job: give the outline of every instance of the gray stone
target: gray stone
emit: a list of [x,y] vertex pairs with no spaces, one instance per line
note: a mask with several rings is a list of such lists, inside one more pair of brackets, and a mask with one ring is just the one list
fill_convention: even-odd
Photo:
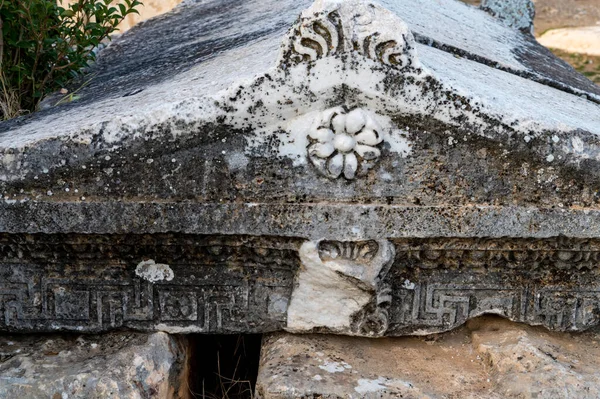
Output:
[[136,333],[113,333],[100,336],[52,335],[0,336],[0,398],[17,398],[21,399],[48,398],[56,399],[129,398],[184,399],[190,397],[188,385],[188,346],[184,338],[170,336],[165,333],[144,334]]
[[512,29],[483,11],[452,0],[394,1],[281,1],[188,1],[171,13],[149,21],[124,34],[101,53],[92,82],[80,90],[81,100],[0,125],[0,331],[102,331],[124,328],[152,331],[215,333],[289,331],[316,331],[368,336],[420,334],[450,330],[481,314],[494,313],[514,320],[559,330],[584,330],[600,323],[600,240],[600,89],[520,31]]
[[259,399],[334,398],[452,398],[489,399],[512,398],[597,398],[600,394],[600,365],[598,361],[600,336],[597,332],[581,334],[557,334],[496,318],[484,317],[467,323],[466,327],[442,335],[423,337],[373,339],[322,335],[293,335],[282,333],[273,334],[264,339],[256,393]]
[[481,8],[504,21],[508,26],[527,32],[533,33],[533,24],[535,16],[535,5],[532,0],[482,0],[481,4]]

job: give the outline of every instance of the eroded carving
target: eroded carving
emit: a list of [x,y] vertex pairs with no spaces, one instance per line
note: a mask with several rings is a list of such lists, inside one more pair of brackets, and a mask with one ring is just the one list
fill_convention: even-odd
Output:
[[341,45],[343,45],[343,40],[340,40],[342,35],[339,16],[335,11],[328,14],[309,19],[303,19],[295,29],[291,55],[294,62],[311,61],[336,53]]
[[597,269],[600,265],[600,242],[593,240],[571,239],[564,237],[556,237],[545,239],[531,239],[527,240],[511,238],[501,239],[438,239],[397,241],[396,253],[398,261],[402,262],[406,267],[412,267],[428,269],[433,268],[480,268],[525,269],[529,271],[543,269],[570,270],[568,269],[585,270]]
[[[82,332],[96,332],[122,328],[210,333],[276,330],[283,327],[296,269],[299,263],[297,252],[299,242],[287,239],[266,239],[242,236],[230,237],[174,234],[138,235],[0,235],[0,331],[53,331],[58,329]],[[159,259],[169,264],[158,264],[145,259]]]
[[394,258],[393,246],[389,242],[381,240],[350,242],[324,241],[319,243],[307,242],[301,246],[300,255],[302,266],[296,279],[297,286],[293,293],[288,313],[288,322],[287,329],[291,331],[329,331],[356,335],[379,336],[384,335],[388,328],[389,322],[388,309],[391,303],[390,287],[383,281]]
[[319,243],[319,254],[322,260],[346,259],[367,262],[372,261],[380,247],[376,241],[370,240],[371,241],[357,242],[323,241]]
[[404,22],[388,11],[374,4],[367,4],[358,1],[338,2],[329,2],[325,1],[314,5],[303,13],[299,21],[291,30],[286,40],[280,61],[281,65],[293,65],[302,62],[310,62],[321,58],[338,54],[347,51],[353,51],[366,57],[386,65],[401,68],[412,66],[417,68],[418,64],[416,54],[414,37]]
[[342,107],[337,107],[322,112],[320,116],[315,122],[309,133],[308,156],[314,166],[324,175],[334,180],[342,176],[349,180],[354,179],[358,173],[368,171],[381,155],[381,151],[378,147],[383,141],[381,126],[364,110],[357,108],[348,112]]

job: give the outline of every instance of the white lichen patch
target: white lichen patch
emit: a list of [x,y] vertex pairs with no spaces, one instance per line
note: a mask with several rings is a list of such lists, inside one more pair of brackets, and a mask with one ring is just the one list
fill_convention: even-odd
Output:
[[[409,392],[416,393],[419,391],[414,388],[412,384],[398,379],[392,379],[383,377],[379,377],[376,379],[368,379],[364,378],[357,381],[357,385],[354,389],[356,392],[367,397],[373,397],[373,394],[386,392],[390,393],[395,392]],[[423,395],[419,395],[415,397],[419,397],[426,398],[427,396]]]
[[170,282],[174,277],[174,273],[169,265],[156,263],[154,260],[150,259],[151,260],[145,260],[139,263],[136,268],[135,272],[137,276],[143,279],[152,283],[165,280]]
[[338,373],[343,372],[347,370],[352,369],[352,366],[345,362],[327,361],[326,360],[323,364],[318,366],[321,369],[330,373]]

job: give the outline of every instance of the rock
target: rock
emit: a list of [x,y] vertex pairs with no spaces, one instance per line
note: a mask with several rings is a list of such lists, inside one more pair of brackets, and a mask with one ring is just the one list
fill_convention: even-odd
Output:
[[90,83],[77,92],[81,99],[0,125],[0,332],[100,332],[126,328],[177,333],[325,332],[366,336],[420,335],[452,330],[471,319],[488,313],[561,331],[585,330],[600,325],[600,89],[534,41],[481,10],[453,0],[315,1],[302,0],[190,1],[123,34],[103,51]]
[[48,335],[0,336],[0,398],[32,399],[37,398],[68,399],[119,398],[148,398],[165,399],[190,398],[187,379],[189,355],[185,338],[171,336],[165,333],[144,334],[138,333],[112,333],[100,336]]
[[473,320],[464,327],[447,334],[417,338],[370,339],[320,335],[273,334],[264,339],[256,394],[263,399],[286,399],[311,397],[334,398],[488,398],[597,398],[600,394],[600,337],[599,333],[569,334],[552,333],[541,328],[531,327],[488,316]]
[[481,4],[481,8],[485,10],[501,20],[510,27],[521,30],[525,32],[533,33],[533,26],[535,14],[535,3],[531,0],[482,0]]

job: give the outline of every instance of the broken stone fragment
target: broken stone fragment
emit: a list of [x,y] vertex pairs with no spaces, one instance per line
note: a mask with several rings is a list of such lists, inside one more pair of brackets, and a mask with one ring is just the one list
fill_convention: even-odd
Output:
[[481,8],[486,11],[502,20],[508,26],[527,32],[533,33],[533,23],[535,15],[535,4],[530,0],[482,0]]
[[323,398],[469,398],[473,399],[528,398],[600,398],[600,333],[573,334],[553,333],[538,327],[532,327],[489,316],[470,321],[465,327],[446,334],[417,338],[372,339],[335,336],[275,334],[264,338],[256,394],[260,399]]
[[105,398],[124,399],[128,398],[179,399],[189,398],[187,379],[189,355],[186,339],[162,333],[149,334],[131,333],[114,333],[99,336],[53,335],[19,336],[0,336],[0,399],[20,398],[82,399]]

